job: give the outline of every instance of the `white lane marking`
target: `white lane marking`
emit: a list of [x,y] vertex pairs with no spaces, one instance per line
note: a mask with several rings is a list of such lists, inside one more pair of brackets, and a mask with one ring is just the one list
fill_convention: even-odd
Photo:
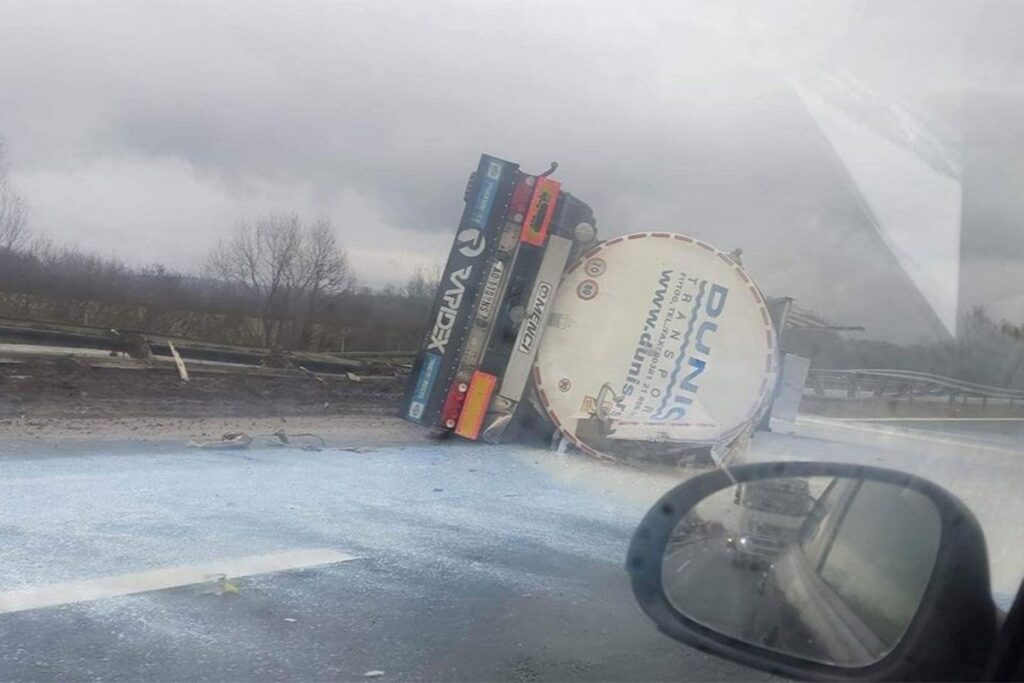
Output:
[[830,418],[814,418],[802,415],[797,415],[796,424],[805,424],[809,426],[816,426],[877,434],[942,445],[968,448],[972,450],[1018,455],[1022,452],[1019,448],[1005,447],[989,445],[985,442],[958,437],[941,432],[932,433],[904,428],[891,428],[880,426],[875,427],[861,423],[846,422]]
[[1024,418],[1010,417],[963,417],[959,418],[953,417],[930,417],[926,418],[918,417],[891,417],[889,418],[828,418],[841,422],[953,422],[1024,422]]
[[178,587],[213,581],[223,576],[234,578],[350,561],[357,557],[329,548],[315,548],[269,554],[226,559],[199,564],[168,567],[148,571],[111,576],[74,582],[50,584],[0,593],[0,614],[61,605]]

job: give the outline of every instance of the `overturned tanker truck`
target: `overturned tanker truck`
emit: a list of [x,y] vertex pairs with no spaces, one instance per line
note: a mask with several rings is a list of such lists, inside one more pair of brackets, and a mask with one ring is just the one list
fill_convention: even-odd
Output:
[[675,461],[699,454],[727,454],[743,443],[771,405],[780,366],[776,330],[763,295],[735,258],[687,235],[664,232],[641,232],[599,241],[592,208],[562,188],[549,172],[531,176],[516,164],[484,154],[467,184],[463,214],[430,314],[428,327],[413,367],[401,410],[402,417],[440,432],[490,442],[519,438],[526,432],[555,436],[591,455],[612,459],[637,458]]

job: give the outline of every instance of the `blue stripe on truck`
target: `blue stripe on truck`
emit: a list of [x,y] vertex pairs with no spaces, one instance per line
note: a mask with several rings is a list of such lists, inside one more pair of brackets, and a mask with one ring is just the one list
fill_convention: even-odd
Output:
[[407,414],[409,419],[419,422],[421,420],[435,382],[437,378],[441,357],[434,353],[426,353]]
[[480,183],[480,187],[470,217],[471,226],[482,230],[485,225],[490,214],[494,199],[496,195],[499,182],[504,165],[500,162],[491,160],[486,172]]

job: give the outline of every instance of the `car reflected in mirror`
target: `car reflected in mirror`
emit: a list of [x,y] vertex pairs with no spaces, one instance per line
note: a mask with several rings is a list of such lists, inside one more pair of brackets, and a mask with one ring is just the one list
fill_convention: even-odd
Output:
[[881,660],[897,643],[917,611],[934,565],[942,527],[934,503],[918,492],[885,483],[833,477],[790,477],[748,483],[719,491],[699,503],[677,525],[664,554],[662,573],[666,597],[678,611],[697,622],[746,642],[827,664],[851,667],[867,666]]
[[984,538],[972,513],[954,496],[924,479],[891,470],[833,463],[791,462],[745,465],[696,476],[669,492],[650,510],[633,536],[627,563],[636,600],[663,632],[678,640],[738,662],[790,677],[812,679],[861,680],[978,678],[995,634],[996,612],[991,596]]

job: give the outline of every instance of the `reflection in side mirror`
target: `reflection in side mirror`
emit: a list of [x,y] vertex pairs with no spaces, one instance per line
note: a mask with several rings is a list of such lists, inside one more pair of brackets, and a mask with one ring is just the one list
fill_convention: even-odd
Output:
[[886,483],[834,477],[788,477],[747,483],[718,491],[702,501],[680,520],[669,540],[662,563],[663,590],[671,605],[685,616],[724,635],[800,658],[846,667],[862,667],[876,663],[894,648],[917,612],[932,573],[941,534],[941,522],[935,505],[919,492]]
[[950,493],[919,477],[884,469],[838,463],[786,462],[743,465],[695,476],[669,492],[648,512],[632,538],[627,563],[634,595],[646,613],[668,636],[731,660],[788,677],[818,680],[971,680],[980,678],[995,637],[996,613],[991,594],[984,537],[972,513]]

